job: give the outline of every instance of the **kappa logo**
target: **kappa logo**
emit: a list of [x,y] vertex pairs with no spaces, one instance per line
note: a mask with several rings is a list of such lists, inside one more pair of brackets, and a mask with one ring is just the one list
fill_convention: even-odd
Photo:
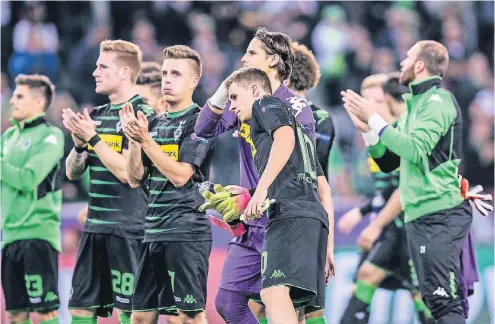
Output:
[[422,254],[426,253],[426,248],[423,244],[421,247],[420,245],[420,254]]
[[48,292],[47,293],[45,297],[44,302],[49,302],[53,301],[58,300],[58,297],[54,292],[50,291]]
[[433,94],[428,100],[427,102],[434,101],[440,102],[441,103],[443,102],[439,95],[437,94]]
[[188,294],[184,299],[184,302],[188,304],[192,304],[197,302],[196,301],[194,297],[193,296]]
[[363,320],[364,319],[366,315],[365,312],[358,312],[354,314],[354,317],[359,320]]
[[57,142],[57,138],[53,135],[49,135],[49,136],[45,138],[44,142],[46,143],[55,144],[56,146]]
[[449,296],[446,291],[443,287],[438,287],[433,293],[433,295],[437,295],[439,296],[446,297],[448,298]]
[[276,279],[280,278],[285,277],[284,273],[282,271],[278,270],[274,270],[270,278],[271,279],[276,278]]

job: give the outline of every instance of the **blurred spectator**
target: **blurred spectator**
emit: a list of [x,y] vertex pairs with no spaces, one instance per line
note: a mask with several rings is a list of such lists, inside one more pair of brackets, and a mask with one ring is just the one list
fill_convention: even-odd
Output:
[[131,34],[131,41],[139,46],[143,53],[143,61],[149,61],[160,62],[163,60],[162,47],[158,45],[156,38],[155,32],[155,28],[148,20],[144,19],[139,19],[136,23],[132,29]]
[[25,4],[25,17],[16,24],[13,33],[13,44],[14,52],[10,60],[9,69],[13,80],[19,73],[28,74],[34,74],[38,73],[48,76],[52,82],[56,82],[59,70],[59,59],[57,55],[58,49],[58,33],[54,24],[49,22],[45,22],[46,8],[44,2],[30,1]]
[[9,123],[10,113],[10,106],[9,102],[12,95],[12,91],[9,85],[8,77],[5,73],[1,73],[1,87],[0,91],[1,99],[1,121],[0,130],[2,134],[10,125]]
[[[69,65],[69,72],[72,77],[70,79],[70,88],[78,102],[85,104],[103,104],[107,99],[100,96],[95,93],[95,82],[92,74],[95,69],[97,60],[99,56],[99,48],[100,44],[103,40],[111,38],[111,31],[109,26],[105,24],[92,24],[85,38],[75,47],[70,56]],[[98,97],[101,102],[96,102]]]

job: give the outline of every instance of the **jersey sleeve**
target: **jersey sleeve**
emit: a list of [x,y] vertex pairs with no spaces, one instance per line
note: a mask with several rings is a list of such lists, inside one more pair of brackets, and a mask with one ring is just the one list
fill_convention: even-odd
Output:
[[253,106],[253,115],[261,128],[272,136],[274,131],[279,128],[283,126],[293,126],[293,122],[290,113],[285,104],[278,100],[275,100],[272,98],[261,99],[261,102],[257,103]]
[[230,102],[226,107],[221,115],[217,114],[212,111],[207,103],[206,103],[201,110],[198,118],[197,118],[194,130],[197,135],[199,136],[208,138],[215,137],[233,128],[238,125],[238,120],[234,113],[229,110],[230,106]]
[[30,158],[21,166],[14,164],[5,157],[0,157],[0,162],[1,174],[0,181],[21,191],[33,191],[48,175],[58,164],[64,155],[64,136],[60,129],[51,126],[43,135],[43,137],[37,145],[31,147],[28,153]]
[[193,120],[189,122],[185,132],[183,134],[183,138],[179,150],[179,161],[191,164],[197,168],[200,168],[203,162],[206,158],[210,150],[213,149],[215,140],[214,138],[205,138],[198,136],[194,131],[194,127],[197,120]]
[[335,137],[335,134],[333,122],[328,113],[325,112],[326,114],[325,118],[319,119],[316,126],[316,150],[317,158],[321,165],[326,177],[328,178],[328,163],[330,151]]

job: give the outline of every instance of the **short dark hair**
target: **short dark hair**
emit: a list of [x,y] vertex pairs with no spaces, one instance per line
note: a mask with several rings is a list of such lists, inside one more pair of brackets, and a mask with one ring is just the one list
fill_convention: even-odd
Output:
[[292,72],[290,76],[290,82],[289,86],[293,89],[300,91],[304,91],[308,90],[317,86],[321,75],[319,67],[315,57],[312,52],[303,44],[293,43],[294,58],[294,62]]
[[16,85],[27,85],[30,89],[34,89],[39,90],[45,99],[45,103],[44,110],[46,110],[52,103],[55,91],[55,86],[51,82],[48,77],[43,75],[37,74],[31,75],[19,74],[15,80]]
[[279,78],[282,82],[288,79],[292,71],[294,58],[291,44],[292,44],[290,37],[285,34],[278,32],[269,32],[265,27],[261,27],[256,30],[254,38],[255,38],[261,41],[263,49],[265,50],[268,55],[278,55],[280,59],[276,67],[275,67],[278,73]]
[[391,96],[397,101],[403,101],[402,95],[409,92],[409,91],[408,87],[403,85],[399,82],[400,76],[400,72],[394,72],[387,75],[387,81],[383,83],[383,91]]
[[143,62],[141,65],[141,69],[140,74],[153,72],[157,72],[161,73],[161,67],[159,63],[150,61],[146,61],[148,62]]
[[191,48],[187,46],[183,45],[176,45],[172,46],[166,47],[163,51],[165,59],[187,59],[192,60],[195,64],[195,69],[199,78],[201,77],[202,73],[202,62],[199,53]]
[[140,73],[136,81],[137,86],[138,85],[150,85],[152,86],[157,85],[161,85],[161,80],[162,76],[160,72],[153,71],[155,72],[141,73]]
[[260,86],[263,90],[271,95],[272,93],[271,83],[269,77],[265,72],[258,68],[246,67],[247,68],[242,68],[234,72],[227,78],[225,82],[227,89],[234,83],[237,83],[242,86],[246,87],[254,83]]
[[449,56],[447,48],[439,42],[428,40],[416,42],[420,47],[416,60],[419,61],[423,61],[429,74],[442,76],[447,71],[449,63]]

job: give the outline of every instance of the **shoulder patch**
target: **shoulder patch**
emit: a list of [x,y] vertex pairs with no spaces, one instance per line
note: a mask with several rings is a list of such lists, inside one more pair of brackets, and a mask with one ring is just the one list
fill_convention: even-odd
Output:
[[195,133],[192,133],[191,135],[191,139],[195,141],[197,141],[203,144],[207,145],[209,142],[209,140],[202,137],[197,136]]
[[442,99],[441,98],[438,94],[434,94],[432,95],[431,95],[427,102],[436,101],[442,103],[443,103]]
[[44,143],[48,143],[56,145],[57,143],[57,139],[55,135],[51,134],[52,135],[47,136],[44,141]]

